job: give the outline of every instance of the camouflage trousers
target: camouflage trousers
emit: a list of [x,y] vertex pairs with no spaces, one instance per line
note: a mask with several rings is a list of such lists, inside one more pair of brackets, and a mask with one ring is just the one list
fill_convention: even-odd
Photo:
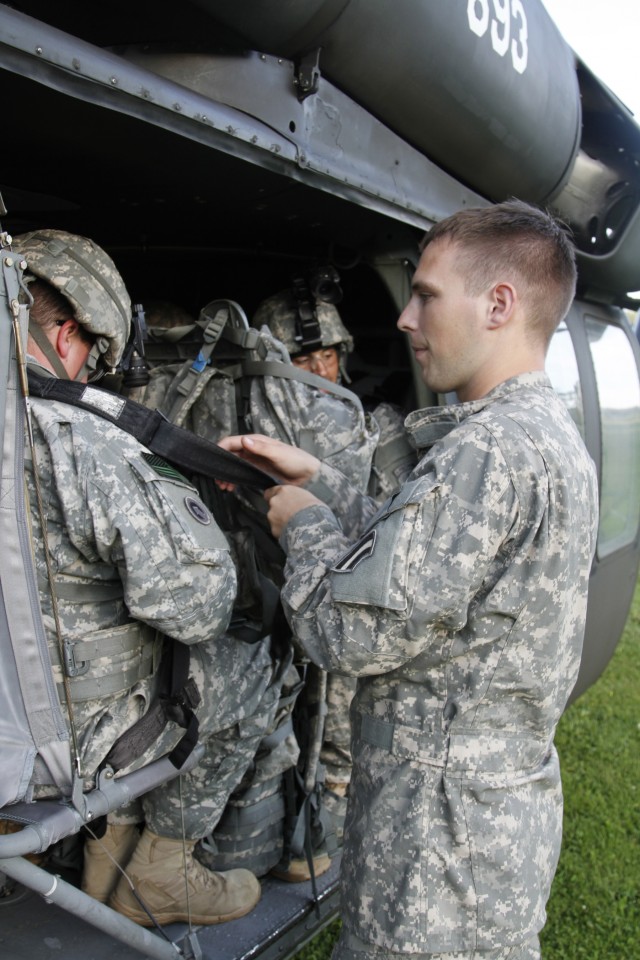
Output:
[[[203,700],[197,711],[200,724],[199,740],[205,747],[203,758],[192,771],[151,791],[135,802],[109,815],[109,821],[122,824],[144,820],[149,829],[160,836],[180,838],[184,835],[188,839],[200,839],[212,831],[221,817],[228,800],[251,764],[262,739],[274,729],[281,690],[290,660],[274,662],[265,641],[254,644],[233,640],[237,645],[230,669],[227,655],[227,671],[222,668],[220,646],[214,642],[196,645],[192,648],[190,674],[196,681]],[[173,745],[168,738],[179,739],[181,731],[167,730],[159,742],[135,763],[137,767],[167,752]]]
[[343,927],[340,938],[334,948],[331,960],[399,960],[405,956],[408,960],[540,960],[540,947],[537,935],[530,938],[521,944],[496,950],[484,951],[459,951],[439,953],[398,953],[366,943]]

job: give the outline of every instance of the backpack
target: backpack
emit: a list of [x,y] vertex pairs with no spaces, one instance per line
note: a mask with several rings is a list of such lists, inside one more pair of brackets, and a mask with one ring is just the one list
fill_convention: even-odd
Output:
[[[233,301],[217,300],[205,306],[196,324],[170,328],[148,328],[143,350],[150,367],[148,384],[136,390],[136,400],[160,410],[168,419],[215,443],[225,435],[251,432],[262,433],[300,447],[341,470],[356,487],[366,491],[379,432],[375,421],[364,411],[360,399],[350,391],[291,365],[286,349],[264,326],[260,331],[250,328],[242,308]],[[309,860],[319,844],[333,853],[330,824],[322,803],[323,770],[318,758],[322,739],[324,712],[306,700],[315,696],[296,673],[283,697],[277,726],[262,742],[251,771],[232,796],[215,831],[198,846],[198,857],[215,871],[244,866],[260,876],[279,864],[306,853]],[[238,571],[238,592],[231,628],[244,640],[270,633],[276,642],[289,642],[289,634],[279,603],[285,556],[268,529],[264,499],[243,487],[233,495],[221,492],[214,483],[203,481],[199,490],[228,538]],[[309,714],[319,718],[299,757],[300,729],[307,729]]]
[[242,307],[232,301],[213,301],[202,310],[196,324],[185,327],[148,329],[144,355],[150,365],[149,381],[137,399],[146,405],[160,409],[169,420],[215,442],[225,435],[250,432],[263,433],[311,452],[323,461],[338,467],[358,489],[366,489],[378,436],[376,424],[364,411],[360,400],[353,392],[294,366],[284,346],[271,335],[265,326],[260,331],[250,328]]

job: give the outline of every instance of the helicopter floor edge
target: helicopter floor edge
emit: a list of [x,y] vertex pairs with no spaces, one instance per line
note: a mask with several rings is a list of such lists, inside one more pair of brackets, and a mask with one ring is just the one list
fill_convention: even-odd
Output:
[[[262,897],[255,909],[246,917],[220,925],[195,928],[203,960],[282,960],[293,955],[337,916],[339,907],[339,872],[341,855],[339,851],[326,873],[316,879],[318,898],[314,905],[311,881],[293,885],[269,876],[262,879]],[[120,960],[141,960],[142,952],[115,939],[58,906],[47,902],[35,892],[19,885],[11,895],[0,899],[0,956],[5,960]],[[163,929],[171,940],[179,946],[189,931],[186,924],[172,924]]]

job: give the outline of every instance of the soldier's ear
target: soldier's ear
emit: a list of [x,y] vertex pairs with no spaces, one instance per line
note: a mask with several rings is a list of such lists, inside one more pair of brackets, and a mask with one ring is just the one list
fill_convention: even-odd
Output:
[[72,319],[68,319],[61,324],[57,329],[57,334],[54,342],[54,346],[58,354],[62,359],[66,359],[75,343],[79,333],[77,320]]
[[489,302],[488,323],[489,329],[498,329],[506,325],[513,315],[518,298],[517,292],[514,286],[508,282],[504,281],[495,284],[491,289],[489,293]]

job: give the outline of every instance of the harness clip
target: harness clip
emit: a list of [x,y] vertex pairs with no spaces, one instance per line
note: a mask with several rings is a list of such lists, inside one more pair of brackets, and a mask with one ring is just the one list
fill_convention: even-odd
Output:
[[88,672],[89,668],[89,660],[76,662],[75,655],[75,648],[76,644],[74,641],[64,640],[64,664],[66,675],[70,677],[75,677],[80,676]]

